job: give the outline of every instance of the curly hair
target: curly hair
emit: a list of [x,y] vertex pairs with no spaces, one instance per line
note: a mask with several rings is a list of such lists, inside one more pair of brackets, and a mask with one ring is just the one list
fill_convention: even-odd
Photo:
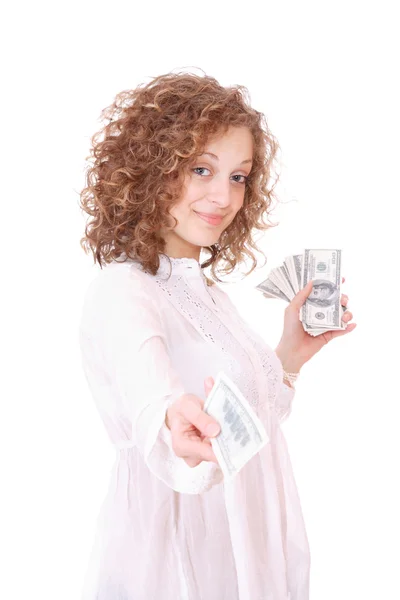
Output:
[[180,200],[186,171],[204,151],[210,138],[224,133],[232,126],[245,126],[250,130],[254,143],[253,164],[246,185],[243,205],[216,244],[205,248],[211,255],[200,267],[212,267],[210,285],[221,280],[216,273],[229,274],[248,257],[254,262],[248,274],[258,265],[252,250],[260,251],[253,237],[255,230],[263,231],[276,225],[267,222],[279,174],[272,180],[273,167],[279,146],[269,129],[264,115],[251,107],[248,89],[241,85],[223,87],[212,77],[182,72],[176,73],[170,72],[132,90],[123,91],[116,95],[113,104],[103,110],[100,116],[109,121],[101,130],[92,136],[90,154],[85,160],[90,163],[86,170],[85,187],[80,193],[80,208],[91,217],[86,220],[85,235],[79,242],[87,255],[91,251],[99,265],[116,260],[138,259],[144,269],[154,275],[159,267],[159,254],[165,251],[165,242],[160,233],[161,228],[171,229],[169,209]]

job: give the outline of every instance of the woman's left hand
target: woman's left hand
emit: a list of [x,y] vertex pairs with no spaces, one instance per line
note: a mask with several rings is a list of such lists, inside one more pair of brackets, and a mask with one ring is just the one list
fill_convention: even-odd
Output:
[[[284,324],[284,330],[280,341],[276,349],[276,353],[281,361],[285,372],[295,373],[299,372],[303,365],[307,362],[329,342],[333,339],[351,333],[356,327],[355,323],[349,324],[345,330],[329,331],[314,337],[308,334],[304,329],[299,317],[301,308],[306,301],[312,290],[312,280],[293,299],[287,307],[285,311]],[[352,320],[353,316],[347,309],[342,318],[343,322],[347,324]],[[347,308],[348,300],[348,296],[344,294],[341,297],[341,304]],[[341,282],[344,283],[344,277]]]

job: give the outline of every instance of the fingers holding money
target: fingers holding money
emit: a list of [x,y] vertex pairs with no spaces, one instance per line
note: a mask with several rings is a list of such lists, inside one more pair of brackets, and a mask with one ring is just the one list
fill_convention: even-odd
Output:
[[341,299],[341,305],[343,309],[343,312],[342,321],[347,323],[348,322],[353,318],[353,314],[348,310],[348,302],[349,298],[346,294],[342,294]]
[[334,338],[349,334],[350,333],[357,327],[357,323],[350,323],[347,328],[343,330],[332,331],[328,331],[328,332],[322,334],[322,336],[325,340],[326,344],[327,343],[334,339]]
[[306,286],[299,291],[288,306],[287,309],[292,310],[294,309],[298,314],[301,308],[304,304],[309,296],[312,290],[313,286],[313,282],[311,279],[306,285]]
[[342,322],[349,323],[353,318],[353,313],[349,311],[348,306],[349,297],[345,294],[342,294],[341,299],[341,306],[343,307],[344,311],[342,318]]
[[[219,424],[209,415],[203,411],[204,401],[193,394],[185,394],[174,404],[176,405],[175,412],[177,418],[175,418],[173,423],[171,418],[171,431],[173,431],[174,425],[190,425],[190,429],[196,428],[201,435],[209,437],[213,437],[219,434],[220,430]],[[171,406],[169,410],[173,407]]]
[[175,444],[173,444],[173,448],[176,455],[184,459],[188,466],[192,468],[198,466],[203,461],[218,463],[213,450],[211,444],[205,441],[199,441],[197,435],[193,440],[188,437],[182,436],[177,438]]
[[347,323],[353,319],[353,315],[350,311],[346,310],[342,317],[342,321],[343,321]]
[[212,389],[214,385],[214,379],[211,377],[209,377],[205,379],[204,384],[205,394],[207,398]]
[[[187,464],[191,467],[195,467],[203,461],[209,461],[218,463],[210,442],[208,438],[218,435],[220,431],[220,427],[214,418],[204,412],[203,408],[204,404],[203,400],[193,394],[185,394],[174,403],[168,410],[168,422],[170,426],[172,438],[172,446],[176,455],[184,459]],[[206,389],[210,388],[211,383],[208,381]]]
[[348,308],[349,297],[345,294],[341,294],[341,305],[344,310],[342,317],[342,322],[346,323],[347,327],[343,330],[326,332],[323,336],[326,342],[327,343],[333,339],[350,333],[357,327],[357,323],[349,323],[353,318],[353,314]]
[[[303,254],[286,257],[284,265],[271,271],[269,277],[258,285],[257,289],[268,297],[275,297],[286,299],[289,304],[286,309],[285,320],[296,317],[300,319],[304,329],[310,336],[317,337],[330,331],[353,331],[355,327],[347,327],[354,316],[348,309],[348,296],[340,293],[341,284],[345,284],[346,278],[341,275],[342,251],[338,249],[305,249]],[[338,310],[338,298],[340,294],[341,310]],[[287,291],[290,283],[292,292]],[[331,339],[331,336],[325,336],[325,340]]]

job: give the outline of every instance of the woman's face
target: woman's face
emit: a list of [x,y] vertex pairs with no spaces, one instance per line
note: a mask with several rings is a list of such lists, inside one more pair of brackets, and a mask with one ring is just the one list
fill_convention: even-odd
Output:
[[[204,152],[190,169],[186,176],[184,188],[181,198],[177,204],[171,208],[170,213],[178,222],[174,229],[164,233],[166,244],[165,252],[169,257],[180,258],[185,257],[199,259],[201,248],[209,246],[217,242],[224,230],[228,227],[243,204],[245,191],[245,181],[251,170],[253,151],[253,137],[246,127],[231,127],[224,136],[211,140]],[[198,213],[217,216],[219,218],[203,217]]]

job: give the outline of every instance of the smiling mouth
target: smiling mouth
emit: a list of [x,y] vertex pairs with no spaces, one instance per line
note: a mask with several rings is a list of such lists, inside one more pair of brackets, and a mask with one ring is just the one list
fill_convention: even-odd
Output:
[[200,213],[194,211],[197,216],[206,222],[210,224],[215,226],[220,225],[224,217],[220,216],[213,216]]

